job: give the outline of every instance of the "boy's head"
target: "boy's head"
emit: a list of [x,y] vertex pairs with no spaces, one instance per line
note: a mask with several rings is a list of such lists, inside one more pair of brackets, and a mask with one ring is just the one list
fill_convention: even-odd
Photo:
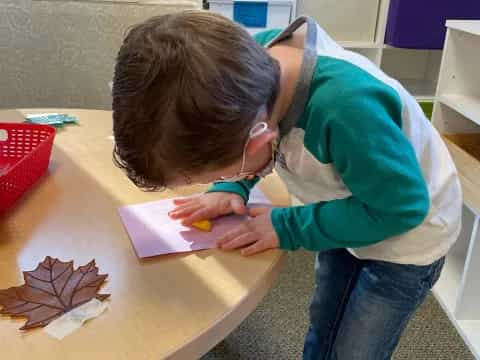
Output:
[[278,63],[242,28],[224,17],[207,12],[190,11],[156,17],[136,26],[129,31],[118,53],[113,84],[113,110],[115,145],[114,156],[117,164],[126,170],[129,177],[134,183],[145,189],[154,190],[202,179],[211,179],[208,174],[215,174],[240,162],[249,131],[256,122],[264,121],[272,109],[279,87],[280,69]]

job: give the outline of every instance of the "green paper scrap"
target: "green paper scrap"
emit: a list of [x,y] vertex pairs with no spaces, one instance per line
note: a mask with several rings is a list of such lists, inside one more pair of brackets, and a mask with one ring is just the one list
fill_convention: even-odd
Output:
[[65,124],[71,124],[79,122],[76,117],[67,114],[49,113],[45,113],[43,114],[30,114],[26,116],[26,122],[29,123],[47,125],[58,126],[62,126]]
[[427,118],[431,120],[433,111],[433,102],[419,102],[419,103]]

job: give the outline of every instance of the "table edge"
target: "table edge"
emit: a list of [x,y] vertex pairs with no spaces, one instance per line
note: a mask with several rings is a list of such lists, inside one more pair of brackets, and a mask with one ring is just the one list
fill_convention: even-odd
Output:
[[274,283],[277,279],[286,257],[285,253],[281,252],[278,257],[277,261],[273,263],[269,270],[265,272],[263,277],[259,279],[251,291],[241,299],[235,307],[231,308],[225,313],[209,328],[191,338],[187,342],[168,353],[164,358],[169,360],[180,359],[197,359],[204,355],[215,346],[224,339],[237,327],[243,322],[248,315],[252,313],[271,288]]

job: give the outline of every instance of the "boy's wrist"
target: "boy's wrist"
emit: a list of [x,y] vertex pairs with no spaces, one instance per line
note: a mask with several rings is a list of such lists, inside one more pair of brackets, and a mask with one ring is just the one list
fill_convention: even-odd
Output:
[[235,182],[219,182],[211,186],[207,191],[207,193],[214,192],[223,192],[236,194],[240,196],[244,201],[246,203],[248,202],[249,194],[245,189],[244,187],[239,184]]
[[[287,208],[273,208],[271,212],[271,222],[279,240],[279,248],[283,250],[297,250],[299,247],[292,238],[290,234],[288,223],[288,218],[287,214],[289,209]],[[300,237],[300,234],[296,235]]]

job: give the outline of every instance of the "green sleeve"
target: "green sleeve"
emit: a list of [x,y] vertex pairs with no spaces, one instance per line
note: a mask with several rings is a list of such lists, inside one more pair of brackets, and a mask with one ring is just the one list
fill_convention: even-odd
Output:
[[310,119],[305,128],[305,146],[319,161],[332,163],[346,186],[352,194],[349,198],[295,207],[273,210],[271,216],[274,227],[280,239],[280,248],[294,250],[300,247],[316,251],[335,248],[367,246],[406,232],[422,223],[429,209],[429,196],[425,181],[412,146],[401,130],[402,109],[400,100],[394,90],[386,91],[383,85],[366,88],[359,95],[348,94],[341,103],[317,101],[316,106],[310,108]]
[[249,197],[250,191],[255,185],[259,180],[258,176],[251,180],[243,180],[236,182],[218,182],[213,184],[213,186],[206,192],[223,192],[234,193],[240,195],[244,200],[247,204]]

